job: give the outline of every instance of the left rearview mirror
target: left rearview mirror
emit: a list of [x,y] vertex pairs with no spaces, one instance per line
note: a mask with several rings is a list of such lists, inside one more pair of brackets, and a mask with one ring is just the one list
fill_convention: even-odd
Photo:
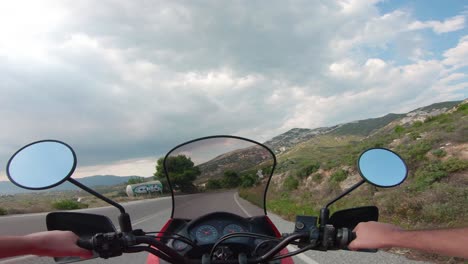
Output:
[[70,146],[62,142],[54,140],[42,140],[27,145],[16,152],[10,159],[7,165],[7,175],[11,182],[22,188],[33,190],[39,190],[52,188],[66,181],[73,173],[76,167],[77,159],[74,151]]

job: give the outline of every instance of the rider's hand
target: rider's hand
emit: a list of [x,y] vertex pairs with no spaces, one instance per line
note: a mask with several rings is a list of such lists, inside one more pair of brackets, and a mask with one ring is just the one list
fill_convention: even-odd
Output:
[[45,231],[47,232],[42,232],[30,234],[25,236],[31,246],[31,250],[35,253],[32,254],[43,256],[51,256],[55,257],[66,256],[74,256],[84,258],[90,258],[94,255],[91,251],[84,249],[76,245],[78,238],[73,232],[69,231]]
[[373,222],[361,222],[355,227],[354,231],[356,234],[356,239],[351,242],[348,246],[349,250],[370,249],[386,248],[391,247],[390,242],[394,236],[403,231],[397,226],[385,223]]

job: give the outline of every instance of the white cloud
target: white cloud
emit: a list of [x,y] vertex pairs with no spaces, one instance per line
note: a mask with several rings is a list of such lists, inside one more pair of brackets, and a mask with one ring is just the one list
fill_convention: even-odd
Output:
[[433,30],[434,32],[438,34],[456,31],[463,29],[465,26],[465,17],[460,15],[461,16],[457,16],[450,18],[449,18],[442,22],[440,21],[416,21],[412,23],[408,26],[408,29],[413,30],[417,30],[429,28]]
[[454,68],[458,68],[463,67],[468,65],[468,36],[464,36],[464,37],[460,39],[457,46],[448,50],[443,53],[443,55],[445,58],[443,62],[447,65],[451,66]]

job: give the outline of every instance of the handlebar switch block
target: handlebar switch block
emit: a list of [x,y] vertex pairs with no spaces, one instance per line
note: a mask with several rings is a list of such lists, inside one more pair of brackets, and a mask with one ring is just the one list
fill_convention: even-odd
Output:
[[113,233],[103,233],[95,235],[93,239],[93,243],[95,251],[98,252],[100,257],[105,259],[122,255],[124,247],[122,240],[123,233],[117,233],[111,232]]
[[322,231],[323,232],[322,237],[322,250],[326,250],[334,247],[336,236],[337,231],[336,230],[333,225],[325,225],[325,226]]
[[296,233],[305,232],[310,232],[308,231],[312,228],[316,228],[317,224],[317,217],[311,216],[305,216],[297,215],[296,218],[295,228],[294,232]]
[[319,231],[317,227],[317,217],[311,216],[307,216],[297,215],[296,218],[294,233],[305,233],[309,234],[309,238],[307,239],[301,239],[299,242],[299,246],[300,248],[304,246],[309,245],[312,243],[314,243],[318,240],[319,236]]

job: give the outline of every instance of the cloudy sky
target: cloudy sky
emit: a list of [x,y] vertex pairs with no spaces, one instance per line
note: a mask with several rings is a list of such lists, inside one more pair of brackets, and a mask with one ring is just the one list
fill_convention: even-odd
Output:
[[468,7],[464,1],[390,1],[339,0],[333,1],[157,1],[35,1],[5,0],[0,2],[0,145],[1,180],[9,156],[17,149],[31,141],[50,138],[66,141],[76,149],[80,168],[76,176],[103,174],[150,176],[154,169],[155,159],[177,144],[196,137],[218,134],[232,134],[263,141],[295,127],[313,128],[384,115],[390,112],[402,113],[435,102],[466,99],[468,92],[468,34],[467,27]]

